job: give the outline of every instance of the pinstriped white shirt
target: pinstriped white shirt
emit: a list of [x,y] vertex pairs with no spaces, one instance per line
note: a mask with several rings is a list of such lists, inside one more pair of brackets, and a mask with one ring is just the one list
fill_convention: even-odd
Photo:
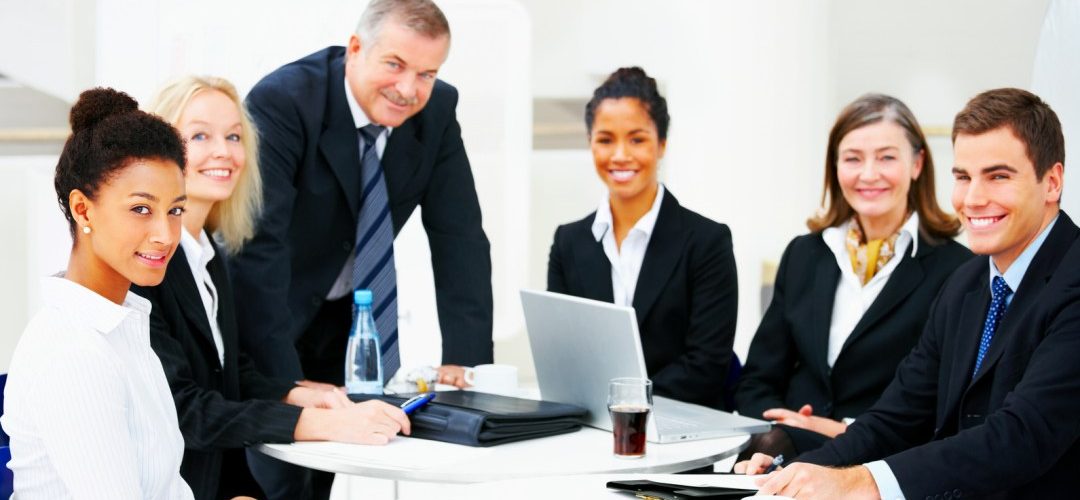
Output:
[[43,307],[26,327],[13,355],[5,395],[3,427],[9,433],[12,457],[9,466],[14,473],[16,498],[20,500],[51,499],[192,499],[192,492],[178,473],[185,445],[179,431],[175,407],[160,361],[151,349],[149,339],[149,301],[129,292],[122,307],[67,279],[53,277],[42,280]]

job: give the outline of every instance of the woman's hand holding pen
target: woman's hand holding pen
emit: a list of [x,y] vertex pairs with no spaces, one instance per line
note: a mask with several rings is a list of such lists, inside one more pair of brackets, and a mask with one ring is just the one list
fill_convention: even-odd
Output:
[[387,444],[399,432],[407,435],[411,433],[411,425],[409,419],[400,408],[377,400],[371,400],[360,403],[350,403],[345,407],[336,409],[306,408],[302,411],[294,433],[294,439],[298,441],[331,441],[375,445]]
[[771,409],[764,412],[763,417],[776,423],[812,431],[833,438],[845,432],[847,427],[845,423],[827,418],[813,415],[813,409],[811,405],[807,404],[801,407],[798,412],[780,408]]

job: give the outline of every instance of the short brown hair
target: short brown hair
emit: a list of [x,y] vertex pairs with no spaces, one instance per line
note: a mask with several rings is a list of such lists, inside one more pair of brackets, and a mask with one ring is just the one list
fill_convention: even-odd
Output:
[[356,35],[366,44],[373,43],[386,20],[392,19],[415,32],[433,39],[445,36],[449,38],[450,34],[449,24],[441,9],[430,0],[372,0],[365,9],[355,31]]
[[823,213],[807,220],[807,225],[812,232],[819,232],[829,227],[835,227],[853,218],[857,214],[843,196],[837,173],[840,141],[849,133],[859,128],[886,120],[893,122],[902,128],[915,154],[923,153],[923,165],[921,174],[912,181],[907,198],[908,210],[914,209],[919,215],[920,231],[926,236],[943,239],[955,237],[959,232],[961,226],[957,218],[943,211],[937,201],[934,181],[935,177],[932,156],[921,128],[910,109],[901,101],[891,96],[870,93],[861,96],[842,110],[830,132],[825,162],[824,186],[822,197]]
[[1057,163],[1064,164],[1065,156],[1064,138],[1060,122],[1055,112],[1037,96],[1025,90],[1014,88],[1001,88],[983,92],[972,98],[956,116],[953,124],[952,139],[954,143],[958,134],[977,135],[1005,126],[1009,128],[1017,138],[1024,143],[1028,159],[1033,163],[1037,179],[1041,181],[1046,172]]

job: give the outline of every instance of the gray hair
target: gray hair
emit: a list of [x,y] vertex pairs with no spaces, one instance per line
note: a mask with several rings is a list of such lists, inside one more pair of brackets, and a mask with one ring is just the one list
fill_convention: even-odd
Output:
[[355,33],[366,45],[373,43],[386,20],[391,18],[395,21],[417,33],[431,38],[450,37],[450,31],[448,21],[437,5],[432,0],[372,0],[364,11],[358,24]]

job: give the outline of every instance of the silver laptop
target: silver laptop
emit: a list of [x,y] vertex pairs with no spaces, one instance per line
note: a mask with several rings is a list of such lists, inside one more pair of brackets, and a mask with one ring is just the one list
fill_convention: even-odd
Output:
[[[589,412],[586,423],[591,426],[607,430],[612,428],[607,408],[608,384],[611,378],[622,377],[647,378],[636,316],[633,308],[549,292],[522,290],[521,295],[531,349],[536,369],[541,396],[545,400],[573,404],[586,408]],[[648,420],[647,440],[662,443],[714,438],[744,433],[757,433],[769,431],[770,423],[654,395],[653,417]],[[718,391],[723,381],[717,381]]]

